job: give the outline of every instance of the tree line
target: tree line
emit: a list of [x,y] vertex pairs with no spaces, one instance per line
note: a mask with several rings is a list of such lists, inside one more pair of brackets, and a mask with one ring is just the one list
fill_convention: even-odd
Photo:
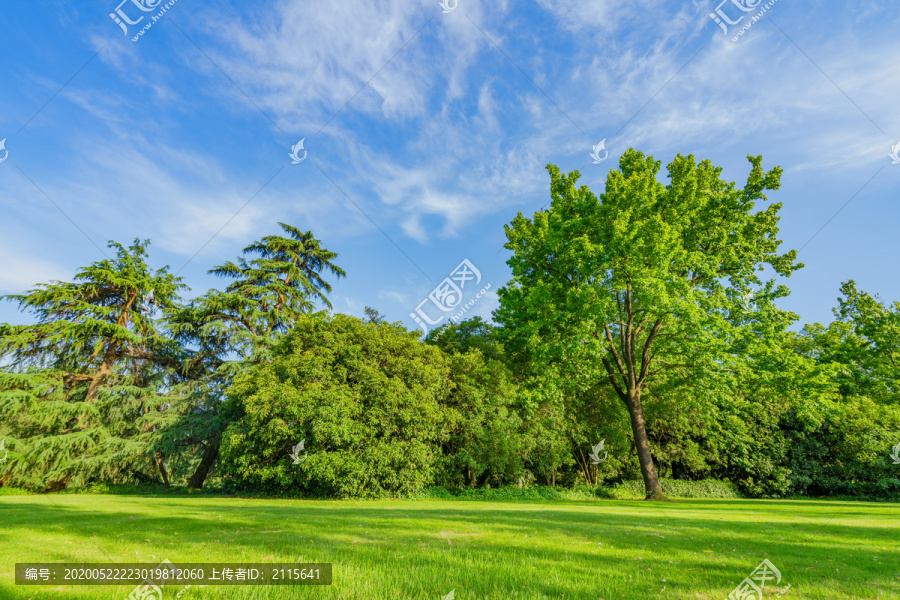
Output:
[[790,292],[784,281],[802,266],[794,250],[780,251],[778,204],[765,195],[780,187],[781,168],[764,170],[761,157],[748,157],[751,168],[743,188],[721,178],[721,167],[680,154],[667,166],[667,183],[660,182],[661,162],[630,149],[608,175],[603,194],[578,185],[579,174],[548,165],[551,203],[528,219],[520,213],[505,227],[512,279],[501,290],[493,324],[476,317],[431,331],[424,339],[367,306],[365,319],[334,313],[328,298],[332,282],[347,275],[313,234],[281,222],[281,231],[246,246],[241,257],[209,271],[229,283],[186,302],[186,286],[168,268],[151,269],[145,239],[126,247],[110,241],[115,256],[80,269],[71,282],[51,282],[6,298],[34,316],[32,325],[0,325],[0,436],[9,455],[0,465],[0,484],[48,491],[98,482],[201,487],[210,480],[227,489],[346,497],[407,495],[435,485],[448,488],[545,485],[589,488],[639,477],[649,499],[664,499],[661,479],[726,479],[753,497],[796,495],[900,496],[900,468],[890,457],[900,449],[900,396],[896,387],[900,341],[900,302],[888,305],[847,281],[841,287],[833,322],[792,329],[799,316],[776,306]]

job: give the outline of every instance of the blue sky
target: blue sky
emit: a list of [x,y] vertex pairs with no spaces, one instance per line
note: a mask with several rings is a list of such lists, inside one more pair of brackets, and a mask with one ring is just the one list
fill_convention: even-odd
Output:
[[[151,239],[151,265],[171,264],[192,288],[191,296],[225,284],[205,274],[210,267],[235,258],[249,242],[277,231],[278,220],[313,231],[348,273],[331,295],[335,310],[360,316],[367,304],[414,329],[410,313],[459,262],[469,259],[493,288],[467,313],[488,317],[497,304],[495,291],[510,279],[502,227],[520,211],[529,217],[550,199],[546,163],[578,171],[597,194],[623,151],[633,146],[667,164],[678,152],[710,159],[740,185],[748,172],[747,154],[763,154],[765,167],[783,166],[782,188],[769,198],[782,204],[782,247],[800,249],[804,268],[787,281],[793,295],[780,304],[808,321],[829,321],[841,281],[853,278],[860,288],[892,301],[900,299],[897,271],[900,167],[888,155],[900,139],[899,3],[778,0],[733,43],[731,37],[767,3],[756,0],[693,2],[539,0],[535,2],[448,2],[446,14],[437,1],[177,2],[135,42],[130,39],[161,9],[155,0],[85,0],[4,4],[0,30],[0,134],[9,153],[0,170],[0,294],[18,293],[42,281],[71,278],[76,269],[102,257],[108,240]],[[0,306],[0,322],[29,321],[9,303]],[[127,34],[108,16],[118,8],[134,22]],[[588,153],[603,138],[609,158],[594,165]],[[727,34],[708,16],[717,8],[733,22]],[[288,152],[302,138],[307,158],[293,165]]]

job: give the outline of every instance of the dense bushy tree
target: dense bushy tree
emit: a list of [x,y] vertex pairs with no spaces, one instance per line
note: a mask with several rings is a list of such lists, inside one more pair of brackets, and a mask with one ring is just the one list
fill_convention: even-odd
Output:
[[[515,384],[515,394],[495,393],[477,406],[466,405],[462,413],[466,418],[465,425],[459,429],[466,441],[445,445],[446,463],[453,464],[463,457],[478,454],[487,458],[495,451],[494,462],[500,457],[514,457],[510,452],[491,448],[486,439],[476,439],[474,432],[498,436],[502,420],[515,421],[515,427],[506,427],[502,436],[517,448],[516,461],[507,463],[507,468],[492,467],[490,478],[485,470],[481,479],[495,481],[508,480],[514,476],[517,482],[541,480],[554,487],[558,476],[574,465],[586,474],[588,481],[596,484],[600,470],[585,456],[607,431],[612,438],[618,424],[607,418],[610,404],[591,402],[606,389],[572,390],[565,378],[556,376],[554,364],[536,365],[534,357],[508,356],[499,342],[497,328],[478,317],[456,323],[451,323],[429,332],[424,341],[437,346],[450,355],[476,352],[483,357],[487,371]],[[604,465],[604,472],[609,475],[611,466],[617,464],[615,460]],[[458,456],[454,455],[453,447],[466,448]],[[482,429],[489,419],[497,419],[491,427]],[[466,475],[463,479],[470,486],[474,481]],[[454,378],[464,370],[453,369]],[[470,461],[468,469],[480,462]],[[498,410],[509,417],[498,417]]]
[[448,323],[430,331],[425,338],[425,343],[432,344],[451,354],[463,353],[478,349],[487,360],[499,360],[503,358],[503,350],[497,338],[496,327],[486,322],[481,317],[477,316],[457,323]]
[[512,379],[512,374],[502,360],[502,350],[495,338],[494,327],[478,317],[457,323],[450,323],[428,333],[424,342],[438,347],[449,356],[450,372],[450,392],[444,402],[448,413],[448,436],[442,446],[440,469],[435,482],[441,485],[452,487],[516,483],[527,478],[525,463],[534,448],[534,438],[525,433],[519,392]]
[[[244,415],[227,427],[222,448],[224,474],[235,484],[282,492],[305,492],[339,496],[378,496],[408,493],[422,488],[432,480],[440,440],[446,436],[447,418],[442,403],[449,392],[449,366],[438,349],[419,343],[417,336],[398,325],[365,323],[351,316],[318,314],[298,316],[293,330],[273,347],[271,362],[256,364],[237,376],[228,393],[229,401],[242,405]],[[307,459],[296,465],[290,451],[303,440]]]
[[[662,497],[647,433],[642,397],[657,376],[669,370],[691,373],[720,370],[730,356],[732,342],[743,322],[731,316],[742,311],[741,294],[762,283],[757,273],[765,266],[786,277],[801,265],[794,264],[795,252],[778,255],[778,203],[754,213],[755,202],[767,200],[764,191],[778,189],[781,170],[763,171],[761,157],[749,157],[752,168],[744,189],[720,178],[721,167],[680,155],[668,166],[669,185],[657,181],[660,163],[631,149],[622,156],[618,169],[609,172],[604,193],[598,199],[587,186],[576,187],[578,172],[563,175],[551,164],[551,207],[527,219],[519,214],[506,229],[513,280],[499,292],[501,306],[495,315],[502,326],[500,333],[511,350],[569,366],[566,374],[589,385],[604,377],[628,410],[637,454],[648,497]],[[787,294],[787,289],[770,281],[764,286],[766,301],[758,303],[752,319],[783,321],[784,316],[770,300]]]
[[836,375],[843,396],[867,396],[878,402],[900,405],[900,390],[897,385],[900,380],[900,301],[887,308],[878,298],[857,289],[855,282],[851,280],[842,284],[838,307],[833,310],[837,319],[826,327],[818,323],[806,326],[802,332],[804,339],[798,340],[798,349],[821,363],[840,366]]
[[797,353],[815,362],[823,372],[828,372],[835,387],[834,400],[809,405],[810,391],[805,385],[798,395],[806,400],[806,410],[792,413],[781,425],[790,447],[784,459],[791,469],[790,487],[793,492],[815,495],[832,494],[896,497],[900,494],[900,474],[890,458],[890,450],[900,442],[900,396],[896,387],[900,372],[897,363],[900,353],[900,302],[886,307],[878,298],[856,288],[852,280],[842,284],[835,313],[837,319],[826,326],[816,323],[807,326],[787,344]]

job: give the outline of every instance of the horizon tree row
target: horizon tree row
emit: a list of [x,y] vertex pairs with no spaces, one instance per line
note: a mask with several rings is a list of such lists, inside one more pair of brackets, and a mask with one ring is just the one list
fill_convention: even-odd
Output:
[[[729,480],[749,495],[772,497],[793,494],[900,495],[900,475],[886,452],[900,441],[900,396],[896,387],[900,354],[900,304],[887,305],[845,281],[832,324],[790,330],[800,317],[776,306],[790,292],[783,281],[801,266],[794,250],[779,253],[779,209],[764,193],[780,187],[781,168],[764,171],[761,157],[748,157],[751,168],[743,188],[722,179],[720,167],[679,154],[668,166],[668,183],[659,181],[661,162],[630,149],[610,173],[600,196],[549,164],[551,204],[528,219],[519,213],[505,229],[513,279],[500,290],[494,325],[475,318],[433,330],[423,339],[367,306],[365,319],[330,313],[331,281],[347,276],[313,234],[280,222],[282,235],[269,235],[243,249],[244,256],[208,271],[229,283],[185,303],[179,295],[188,288],[167,267],[153,271],[147,264],[149,241],[136,240],[129,248],[110,241],[115,256],[79,270],[72,282],[52,282],[6,298],[36,318],[34,325],[0,325],[0,432],[10,456],[0,466],[0,484],[51,490],[97,482],[203,486],[213,473],[217,486],[347,497],[411,494],[430,485],[465,487],[541,484],[590,487],[640,476],[648,499],[664,499],[660,478]],[[609,454],[603,462],[592,459],[589,450],[603,439]],[[298,465],[289,452],[303,439],[306,457]]]

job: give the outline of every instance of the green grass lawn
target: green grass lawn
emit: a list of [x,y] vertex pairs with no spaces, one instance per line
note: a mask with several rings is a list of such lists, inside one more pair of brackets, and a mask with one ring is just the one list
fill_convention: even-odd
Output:
[[[366,599],[417,598],[437,600],[455,589],[455,599],[662,599],[721,600],[767,557],[783,574],[779,585],[766,587],[765,599],[790,585],[781,599],[900,599],[900,504],[827,501],[687,500],[665,503],[634,501],[523,501],[509,502],[449,501],[311,501],[179,496],[147,497],[141,496],[66,495],[0,496],[0,599],[86,598],[125,598],[134,586],[78,587],[14,586],[15,562],[232,562],[333,562],[334,583],[330,586],[306,587],[193,586],[181,599]],[[165,599],[174,598],[179,588],[167,587]]]

